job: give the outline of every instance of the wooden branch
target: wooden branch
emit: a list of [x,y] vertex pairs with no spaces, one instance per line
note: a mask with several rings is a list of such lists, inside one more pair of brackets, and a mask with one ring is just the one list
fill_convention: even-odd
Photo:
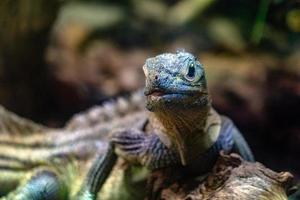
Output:
[[212,172],[202,181],[194,178],[187,178],[180,169],[166,169],[153,172],[151,177],[149,178],[148,185],[149,192],[147,200],[157,199],[188,200],[241,200],[270,200],[282,200],[287,199],[287,191],[292,187],[293,176],[288,172],[283,172],[277,173],[267,168],[258,162],[254,163],[246,162],[237,154],[225,155],[222,153]]

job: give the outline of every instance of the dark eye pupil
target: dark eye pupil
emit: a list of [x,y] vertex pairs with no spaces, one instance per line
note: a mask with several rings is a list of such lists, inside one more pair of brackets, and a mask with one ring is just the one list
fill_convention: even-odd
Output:
[[195,75],[195,68],[192,66],[190,66],[188,70],[187,76],[191,78],[193,78]]

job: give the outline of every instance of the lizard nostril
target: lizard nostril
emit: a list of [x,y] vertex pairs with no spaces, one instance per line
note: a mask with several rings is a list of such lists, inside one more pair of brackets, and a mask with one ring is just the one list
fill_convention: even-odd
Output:
[[159,79],[158,78],[157,74],[155,77],[155,80]]

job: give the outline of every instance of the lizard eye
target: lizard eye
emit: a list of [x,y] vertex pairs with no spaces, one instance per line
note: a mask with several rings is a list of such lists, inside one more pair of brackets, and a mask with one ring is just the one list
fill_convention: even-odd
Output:
[[194,83],[200,80],[202,75],[201,70],[201,68],[197,63],[193,62],[189,64],[185,69],[183,74],[185,79],[190,82],[194,82]]
[[185,75],[185,78],[189,81],[193,81],[195,80],[196,72],[195,66],[192,62],[192,64],[190,64],[187,68]]

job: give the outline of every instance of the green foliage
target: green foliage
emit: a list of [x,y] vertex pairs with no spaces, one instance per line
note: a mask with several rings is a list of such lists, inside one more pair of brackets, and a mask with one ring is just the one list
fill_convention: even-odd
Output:
[[259,8],[256,19],[252,33],[252,38],[251,38],[253,43],[257,44],[261,41],[264,31],[264,27],[266,23],[266,19],[268,11],[271,1],[272,0],[261,0],[260,3]]

